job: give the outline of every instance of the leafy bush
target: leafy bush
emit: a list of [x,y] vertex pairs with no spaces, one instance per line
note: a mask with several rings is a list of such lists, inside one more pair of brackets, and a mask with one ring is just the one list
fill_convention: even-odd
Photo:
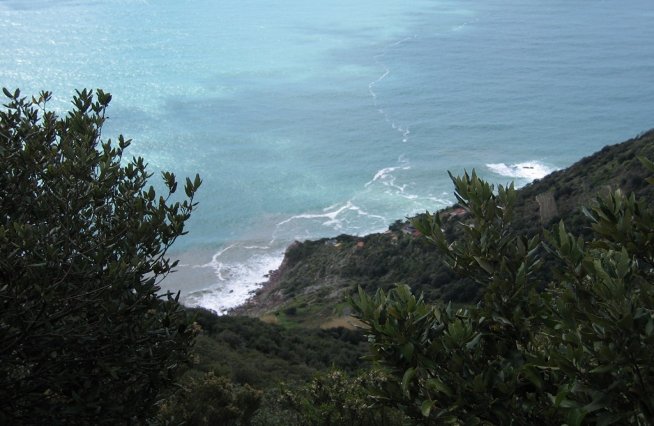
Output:
[[249,425],[261,402],[262,392],[254,389],[248,385],[236,385],[224,377],[217,376],[212,373],[208,373],[199,380],[192,380],[163,404],[156,419],[159,424],[174,425],[184,424],[200,426],[220,425],[231,426]]
[[[651,357],[654,346],[654,217],[647,205],[618,190],[596,200],[596,205],[586,212],[595,235],[589,242],[568,232],[562,222],[541,241],[538,236],[529,238],[515,232],[511,225],[516,194],[512,186],[495,188],[473,174],[453,179],[458,202],[472,214],[472,220],[463,224],[464,239],[450,242],[443,233],[440,215],[423,215],[414,225],[437,246],[453,269],[475,280],[482,287],[483,299],[475,306],[465,309],[428,305],[404,286],[370,296],[361,290],[353,305],[357,315],[369,328],[372,358],[390,374],[382,394],[417,421],[428,424],[650,424],[654,422],[654,364]],[[555,280],[543,283],[538,273],[544,248],[559,260]],[[654,172],[654,163],[642,159],[647,168]]]
[[100,139],[110,95],[98,90],[96,96],[85,90],[73,98],[73,110],[61,117],[45,108],[51,94],[46,92],[31,100],[3,89],[9,100],[0,113],[0,340],[0,424],[123,424],[147,418],[160,391],[171,382],[176,366],[185,360],[194,334],[180,305],[172,295],[160,296],[158,283],[175,265],[165,256],[169,247],[184,231],[184,226],[196,204],[192,201],[201,179],[185,182],[186,201],[168,202],[178,186],[172,173],[162,173],[168,193],[160,198],[146,181],[151,177],[142,158],[124,159],[123,154],[131,142],[120,136],[116,144]]
[[377,370],[368,370],[352,376],[335,368],[330,371],[318,374],[307,383],[300,385],[292,385],[282,384],[280,390],[269,393],[269,399],[253,419],[253,424],[265,426],[278,424],[286,426],[296,425],[331,426],[345,425],[358,426],[401,426],[410,424],[408,419],[397,409],[386,407],[376,398],[368,393],[368,389],[378,387],[386,380],[384,374]]

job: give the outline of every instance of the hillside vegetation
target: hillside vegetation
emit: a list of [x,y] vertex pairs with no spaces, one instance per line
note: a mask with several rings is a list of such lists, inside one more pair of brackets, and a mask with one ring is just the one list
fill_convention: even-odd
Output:
[[[362,288],[353,303],[358,318],[365,323],[373,364],[387,373],[387,380],[376,395],[379,401],[402,410],[419,425],[551,425],[614,424],[651,425],[654,421],[654,366],[651,355],[654,344],[654,213],[650,203],[618,189],[598,196],[584,212],[591,231],[587,238],[568,231],[562,221],[541,235],[528,236],[512,228],[517,197],[513,184],[495,187],[472,173],[453,178],[456,199],[470,214],[470,218],[459,226],[463,235],[453,239],[444,234],[441,214],[423,215],[412,222],[439,250],[449,267],[477,282],[482,296],[476,304],[458,309],[440,303],[430,304],[412,294],[407,286],[398,286],[387,292],[380,290],[370,297]],[[654,163],[641,156],[638,160],[654,175]],[[555,274],[553,279],[538,272],[545,267]],[[647,184],[654,184],[654,178],[648,177]],[[555,266],[546,267],[550,258]]]
[[[349,305],[343,302],[360,286],[369,292],[380,289],[390,289],[397,283],[407,284],[414,293],[423,292],[426,301],[441,300],[467,304],[478,297],[477,287],[468,279],[457,276],[443,262],[435,247],[417,235],[407,220],[394,223],[387,232],[359,237],[342,235],[335,238],[296,242],[288,248],[282,265],[247,306],[237,309],[236,313],[265,318],[283,324],[310,326],[328,325],[334,323],[348,325]],[[589,235],[590,229],[583,217],[582,206],[589,204],[597,194],[620,188],[626,193],[634,192],[642,200],[654,201],[654,190],[646,182],[647,171],[637,159],[638,155],[654,159],[654,129],[635,138],[619,144],[608,146],[565,169],[557,171],[518,190],[513,226],[516,233],[533,235],[562,219],[571,231],[580,235]],[[453,236],[457,231],[455,225],[466,217],[454,206],[443,211],[445,231]],[[542,218],[538,198],[550,214]],[[551,271],[546,268],[542,273],[551,276]]]
[[[279,270],[251,302],[237,311],[251,316],[217,316],[208,310],[183,308],[172,294],[160,295],[157,282],[177,265],[165,255],[197,204],[192,200],[202,180],[186,178],[182,202],[168,202],[178,185],[172,173],[162,173],[167,189],[160,198],[147,183],[151,175],[140,157],[126,163],[121,156],[130,142],[120,136],[116,144],[99,138],[110,94],[81,91],[73,100],[74,110],[62,117],[46,109],[49,92],[31,100],[4,89],[8,102],[0,113],[0,159],[5,168],[0,187],[0,300],[0,367],[0,424],[303,425],[560,424],[654,424],[654,367],[650,359],[654,343],[654,212],[652,206],[654,177],[654,131],[599,152],[518,191],[512,185],[495,187],[472,173],[453,178],[457,206],[394,223],[387,232],[363,237],[347,236],[292,244]],[[364,329],[350,331],[355,320]]]
[[159,281],[177,265],[168,258],[167,249],[185,232],[184,227],[196,205],[194,197],[202,182],[199,176],[179,186],[187,196],[177,196],[178,182],[172,173],[162,172],[165,188],[158,193],[147,182],[152,176],[142,158],[127,159],[126,151],[131,143],[121,135],[114,142],[100,138],[111,96],[101,90],[76,92],[71,112],[62,115],[48,109],[49,91],[30,98],[3,88],[5,99],[0,112],[0,424],[32,425],[91,424],[134,424],[145,421],[155,410],[158,394],[172,388],[177,367],[186,360],[195,335],[176,296],[160,294]]
[[[292,244],[282,265],[253,303],[241,309],[265,321],[240,316],[217,318],[202,310],[198,319],[203,329],[195,352],[200,362],[186,374],[189,397],[176,402],[177,411],[202,397],[202,389],[211,389],[211,395],[228,393],[241,409],[236,424],[396,425],[423,424],[564,424],[648,424],[652,417],[650,353],[654,334],[651,281],[653,216],[650,211],[654,165],[642,159],[654,149],[654,131],[629,142],[606,148],[566,169],[517,191],[510,186],[496,189],[473,174],[453,178],[459,205],[434,214],[425,213],[408,222],[395,222],[386,233],[360,237],[346,236]],[[427,271],[442,275],[443,284],[433,291],[426,280],[415,286],[429,296],[419,299],[411,287],[390,282],[392,276],[405,283]],[[339,328],[324,330],[317,329],[351,324],[355,317],[364,326],[365,340],[359,332]],[[444,305],[445,288],[459,299],[460,303]],[[191,412],[230,405],[210,401]],[[367,351],[372,364],[360,363],[359,351]],[[232,379],[231,384],[214,378],[213,373]],[[360,288],[349,301],[354,285]]]

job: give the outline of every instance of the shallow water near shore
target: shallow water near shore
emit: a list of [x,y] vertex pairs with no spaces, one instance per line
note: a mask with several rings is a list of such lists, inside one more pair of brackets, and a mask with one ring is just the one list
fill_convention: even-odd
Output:
[[395,220],[418,212],[442,208],[454,201],[447,170],[457,173],[474,168],[483,176],[499,184],[514,180],[520,186],[612,143],[623,141],[654,126],[654,4],[649,0],[628,0],[624,2],[528,1],[517,5],[506,0],[473,1],[331,1],[315,3],[292,0],[260,1],[155,1],[135,0],[75,1],[0,0],[0,29],[5,36],[0,51],[0,85],[32,94],[44,89],[54,91],[53,108],[65,111],[76,88],[99,87],[114,94],[104,137],[115,137],[119,132],[134,140],[130,153],[144,157],[155,174],[169,169],[181,177],[200,173],[204,182],[198,197],[199,209],[171,254],[181,260],[179,271],[164,281],[164,288],[182,291],[183,302],[222,311],[241,303],[280,262],[286,246],[293,241],[347,233],[360,235],[383,230]]

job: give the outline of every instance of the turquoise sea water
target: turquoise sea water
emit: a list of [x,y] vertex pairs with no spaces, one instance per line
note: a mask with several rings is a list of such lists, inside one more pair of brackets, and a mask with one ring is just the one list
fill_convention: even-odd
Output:
[[121,133],[134,140],[132,154],[144,156],[153,171],[170,170],[183,177],[200,173],[204,181],[199,197],[200,207],[190,224],[188,235],[179,240],[172,255],[182,260],[180,270],[163,282],[167,288],[181,290],[186,303],[221,310],[240,303],[281,260],[284,248],[293,240],[379,231],[395,220],[420,211],[438,209],[453,201],[447,170],[457,173],[474,168],[494,182],[524,184],[608,145],[632,137],[654,125],[654,4],[651,0],[599,1],[564,0],[511,2],[507,0],[461,1],[419,0],[402,1],[196,0],[0,0],[0,85],[32,94],[44,89],[54,91],[53,107],[64,111],[76,88],[102,88],[114,94],[105,136]]

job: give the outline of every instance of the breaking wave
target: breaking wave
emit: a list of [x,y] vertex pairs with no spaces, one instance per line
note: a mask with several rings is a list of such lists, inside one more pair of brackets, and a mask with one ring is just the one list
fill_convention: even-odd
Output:
[[498,163],[486,164],[486,167],[492,172],[499,175],[515,179],[524,179],[530,181],[543,178],[557,169],[549,166],[537,161],[529,161],[508,165],[504,163]]

